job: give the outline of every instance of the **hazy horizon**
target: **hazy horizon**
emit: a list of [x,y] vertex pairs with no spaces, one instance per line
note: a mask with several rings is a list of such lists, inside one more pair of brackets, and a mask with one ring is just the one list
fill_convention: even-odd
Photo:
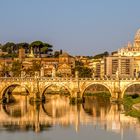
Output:
[[39,40],[50,43],[54,46],[54,50],[59,50],[61,49],[73,55],[93,55],[107,51],[111,52],[117,50],[122,47],[129,42],[133,42],[134,36],[136,32],[140,27],[140,7],[139,9],[140,1],[138,0],[133,1],[129,0],[120,0],[116,1],[108,0],[104,1],[98,0],[70,0],[72,1],[64,0],[15,0],[11,1],[7,0],[0,0],[0,16],[1,20],[0,33],[0,43],[13,42],[17,43],[20,42],[27,42],[29,43],[35,40]]

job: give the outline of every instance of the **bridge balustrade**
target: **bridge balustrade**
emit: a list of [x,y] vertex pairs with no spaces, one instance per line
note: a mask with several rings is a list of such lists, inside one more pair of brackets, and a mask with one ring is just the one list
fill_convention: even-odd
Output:
[[56,78],[48,77],[41,77],[37,78],[33,77],[0,77],[0,81],[37,81],[35,80],[42,81],[56,81],[60,82],[65,81],[73,81],[77,80],[82,81],[114,81],[118,80],[123,81],[140,81],[140,78],[136,77],[138,78],[134,77],[126,78],[121,78],[117,79],[112,77],[113,78],[97,78],[99,77],[91,78],[77,78],[79,79],[75,78],[68,78],[54,77]]

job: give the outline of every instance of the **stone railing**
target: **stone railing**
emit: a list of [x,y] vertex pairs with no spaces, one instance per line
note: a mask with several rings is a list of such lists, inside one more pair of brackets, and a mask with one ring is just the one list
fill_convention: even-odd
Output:
[[39,82],[44,81],[55,81],[59,82],[68,81],[140,81],[140,78],[122,78],[118,79],[114,78],[78,78],[68,77],[64,78],[60,77],[37,77],[39,78],[31,77],[0,77],[0,81],[41,81]]

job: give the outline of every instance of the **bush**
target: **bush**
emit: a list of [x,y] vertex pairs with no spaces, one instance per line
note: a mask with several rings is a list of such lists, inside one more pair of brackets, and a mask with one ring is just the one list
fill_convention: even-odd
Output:
[[139,97],[139,95],[137,94],[133,94],[132,97],[134,99]]

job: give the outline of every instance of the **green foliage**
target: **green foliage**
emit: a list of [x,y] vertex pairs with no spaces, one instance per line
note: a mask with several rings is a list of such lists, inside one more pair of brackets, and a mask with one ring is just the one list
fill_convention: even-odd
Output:
[[24,43],[20,43],[16,44],[16,45],[18,49],[23,48],[24,48],[26,53],[29,53],[30,51],[29,44],[25,42]]
[[140,103],[140,96],[134,95],[125,95],[125,96],[123,100],[124,107],[126,112],[124,113],[127,115],[138,118],[140,119],[140,111],[138,111],[132,108],[133,105],[139,103]]
[[18,61],[16,61],[12,63],[12,67],[11,70],[13,74],[14,77],[19,77],[21,73],[22,67],[22,63]]
[[44,53],[48,51],[48,47],[46,46],[45,46],[41,48],[41,52]]
[[98,59],[109,56],[109,53],[107,52],[105,52],[94,56],[93,58],[96,59]]
[[[129,107],[130,110],[132,106],[134,104],[136,104],[140,102],[140,96],[138,96],[134,94],[135,95],[125,95],[124,98],[123,102],[126,107]],[[137,97],[136,98],[136,96],[137,96]]]
[[33,61],[32,64],[33,65],[29,68],[25,70],[27,76],[34,76],[36,71],[38,71],[39,72],[42,66],[40,61]]
[[36,47],[40,46],[39,47],[43,45],[43,42],[39,41],[35,41],[31,43],[30,46],[31,47],[35,47],[38,46]]
[[12,53],[16,53],[17,49],[18,50],[15,43],[11,42],[8,42],[1,47],[2,51],[7,52],[11,54]]
[[12,54],[14,53],[11,54],[1,55],[0,58],[17,58],[18,56],[18,54]]
[[42,66],[40,61],[33,61],[33,64],[31,69],[34,71],[40,71],[41,67]]
[[133,94],[132,97],[134,99],[138,98],[140,96],[137,94]]
[[61,50],[59,51],[55,51],[53,57],[58,58],[59,56],[60,55],[61,55],[63,51]]
[[9,66],[4,64],[3,66],[2,64],[2,71],[0,76],[2,77],[9,76],[10,69]]
[[40,54],[47,54],[49,52],[54,51],[51,49],[53,46],[47,43],[44,43],[40,41],[35,41],[31,43],[30,46],[31,47],[34,49],[35,54],[39,54],[40,57]]
[[41,52],[41,48],[43,48],[44,47],[43,42],[39,41],[35,41],[30,44],[30,49],[32,47],[33,48],[36,55],[39,54],[40,57]]
[[42,52],[43,54],[47,54],[52,55],[51,52],[54,50],[52,48],[53,46],[47,43],[44,43],[44,48],[43,46],[44,50]]
[[34,71],[30,68],[26,69],[25,68],[26,76],[34,76]]
[[79,61],[75,61],[75,66],[77,67],[84,66],[83,62]]
[[76,66],[75,69],[75,71],[78,71],[80,79],[81,78],[91,78],[92,76],[92,69],[82,66]]
[[60,53],[59,51],[55,51],[54,53],[54,57],[57,58],[59,57]]
[[3,58],[7,58],[11,57],[13,58],[18,57],[18,51],[20,48],[24,48],[26,53],[30,53],[30,48],[32,47],[36,56],[40,56],[41,58],[41,54],[48,54],[52,52],[53,50],[52,48],[53,46],[47,43],[46,43],[39,41],[35,41],[30,44],[26,43],[27,42],[19,43],[16,44],[12,42],[7,42],[6,44],[2,45],[0,45],[0,49],[4,52],[9,52],[7,53],[9,54],[0,56]]
[[140,111],[134,110],[134,109],[127,112],[126,113],[127,116],[136,117],[134,118],[139,118],[140,120]]
[[99,92],[99,94],[97,90],[97,93],[90,93],[92,92],[83,94],[86,96],[95,96],[107,98],[111,98],[109,97],[111,96],[109,92]]

